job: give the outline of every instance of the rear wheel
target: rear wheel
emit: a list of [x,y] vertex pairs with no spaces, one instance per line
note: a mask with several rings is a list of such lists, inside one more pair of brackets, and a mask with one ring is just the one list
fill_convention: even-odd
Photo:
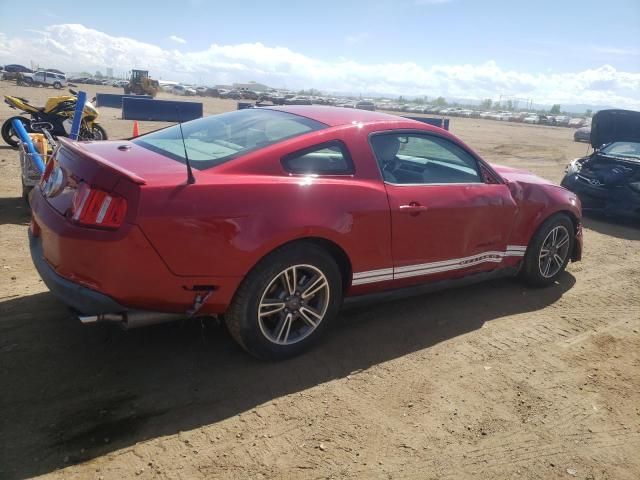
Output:
[[542,287],[550,285],[563,273],[570,258],[574,243],[574,226],[570,218],[565,214],[556,214],[549,218],[541,225],[528,246],[523,265],[522,275],[529,285]]
[[265,257],[247,276],[238,290],[225,317],[227,327],[232,336],[243,348],[256,357],[275,360],[294,356],[308,349],[320,336],[329,323],[336,315],[342,301],[342,285],[340,271],[334,259],[324,250],[312,244],[305,243],[284,247]]
[[27,132],[31,132],[29,120],[23,117],[19,116],[15,116],[6,120],[3,124],[1,128],[1,135],[4,141],[9,145],[13,147],[17,147],[20,139],[19,135],[14,130],[12,123],[12,119],[18,119],[24,126]]
[[108,139],[106,130],[100,125],[98,124],[93,124],[92,126],[91,133],[92,131],[93,140],[97,140],[99,141]]

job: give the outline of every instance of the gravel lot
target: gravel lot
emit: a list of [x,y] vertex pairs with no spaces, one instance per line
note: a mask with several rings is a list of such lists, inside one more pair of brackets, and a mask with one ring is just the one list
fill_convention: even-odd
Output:
[[[302,357],[280,363],[259,363],[242,352],[218,324],[192,321],[124,332],[112,325],[82,326],[45,288],[31,264],[26,236],[29,214],[20,197],[19,166],[16,151],[2,145],[0,161],[0,479],[39,476],[70,479],[175,478],[374,478],[461,479],[533,478],[640,479],[640,224],[586,217],[584,260],[571,265],[555,287],[531,291],[516,281],[504,280],[446,292],[356,306],[345,310],[317,348]],[[585,153],[587,145],[573,143],[571,129],[453,118],[451,130],[490,161],[525,168],[558,182],[568,161]],[[102,108],[101,119],[112,139],[130,136],[133,122],[119,120],[119,110]],[[19,87],[0,81],[0,93],[21,95],[41,104],[54,90]],[[206,98],[206,114],[235,109],[235,102]],[[163,125],[144,121],[140,126],[142,133]],[[15,112],[2,103],[0,121]],[[91,96],[98,87],[87,86]],[[99,91],[118,92],[109,86]]]

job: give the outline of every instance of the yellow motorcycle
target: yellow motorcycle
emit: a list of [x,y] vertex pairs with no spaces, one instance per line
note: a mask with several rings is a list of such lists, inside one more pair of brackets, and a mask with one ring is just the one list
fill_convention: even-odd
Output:
[[[70,90],[71,95],[57,96],[49,98],[44,107],[38,107],[30,104],[28,100],[20,97],[5,95],[4,102],[14,109],[21,110],[23,114],[6,119],[1,128],[1,134],[4,141],[9,145],[14,147],[18,145],[19,138],[12,125],[12,120],[17,119],[23,123],[27,132],[33,133],[35,130],[31,128],[31,122],[50,124],[49,132],[55,137],[62,136],[69,137],[73,118],[75,111],[77,96],[77,92]],[[105,130],[96,120],[100,113],[91,102],[87,101],[84,107],[78,140],[107,140],[107,134]],[[26,114],[30,117],[21,116]]]

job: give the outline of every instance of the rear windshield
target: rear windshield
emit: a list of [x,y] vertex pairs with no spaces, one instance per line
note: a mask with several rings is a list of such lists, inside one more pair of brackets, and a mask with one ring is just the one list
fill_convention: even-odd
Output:
[[143,147],[183,163],[185,163],[185,145],[191,167],[201,170],[207,169],[254,150],[300,135],[327,127],[324,124],[301,116],[274,110],[258,108],[250,108],[199,119],[181,124],[184,141],[178,124],[137,138],[133,142]]

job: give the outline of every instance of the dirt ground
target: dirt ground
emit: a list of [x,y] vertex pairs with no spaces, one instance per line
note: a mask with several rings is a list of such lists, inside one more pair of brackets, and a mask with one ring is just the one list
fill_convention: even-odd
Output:
[[[125,332],[112,325],[82,326],[44,287],[32,265],[26,240],[29,214],[21,200],[17,152],[2,145],[0,155],[0,479],[40,476],[67,479],[360,478],[473,479],[533,478],[640,479],[640,225],[599,218],[585,218],[584,260],[571,265],[555,287],[531,290],[516,281],[502,280],[445,292],[346,308],[317,348],[302,357],[279,363],[261,363],[245,355],[218,324],[192,321]],[[490,161],[528,169],[559,182],[566,162],[585,153],[587,145],[573,143],[571,129],[453,118],[451,130]],[[102,108],[101,119],[112,139],[130,136],[133,122],[119,120],[119,110]],[[53,90],[22,88],[0,81],[0,94],[18,94],[42,104]],[[207,115],[236,108],[233,101],[205,99]],[[0,122],[14,112],[1,104]],[[143,133],[162,124],[140,123]]]

